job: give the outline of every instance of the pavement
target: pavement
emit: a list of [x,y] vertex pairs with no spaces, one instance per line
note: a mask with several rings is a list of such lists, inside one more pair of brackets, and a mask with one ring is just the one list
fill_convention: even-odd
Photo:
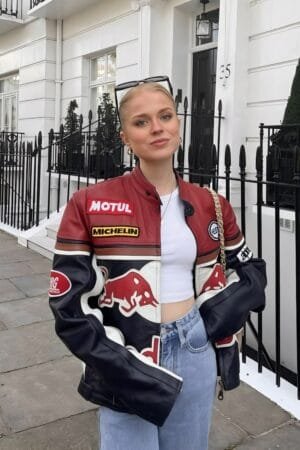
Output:
[[[76,390],[81,373],[81,364],[65,347],[56,336],[52,314],[48,306],[47,290],[51,261],[32,251],[17,244],[16,238],[0,231],[0,450],[98,450],[97,417],[97,408],[92,404],[82,399]],[[226,393],[223,402],[216,399],[209,450],[271,450],[275,449],[296,450],[300,448],[300,422],[267,398],[246,384],[242,383],[238,389]]]

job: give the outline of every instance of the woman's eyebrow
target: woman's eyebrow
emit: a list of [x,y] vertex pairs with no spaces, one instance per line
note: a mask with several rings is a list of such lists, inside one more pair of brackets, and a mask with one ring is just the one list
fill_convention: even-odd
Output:
[[[132,117],[132,118],[147,117],[149,116],[149,114],[145,112],[141,112],[141,113],[134,114]],[[157,114],[161,114],[161,113],[169,111],[167,112],[173,112],[173,109],[170,107],[166,107],[164,108],[163,108],[157,112]]]

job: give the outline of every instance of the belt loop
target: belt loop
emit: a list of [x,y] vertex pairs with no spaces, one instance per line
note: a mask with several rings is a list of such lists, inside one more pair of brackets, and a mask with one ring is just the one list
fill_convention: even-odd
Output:
[[176,325],[177,327],[179,340],[182,348],[185,343],[186,339],[186,335],[184,331],[184,326],[181,324],[176,323]]

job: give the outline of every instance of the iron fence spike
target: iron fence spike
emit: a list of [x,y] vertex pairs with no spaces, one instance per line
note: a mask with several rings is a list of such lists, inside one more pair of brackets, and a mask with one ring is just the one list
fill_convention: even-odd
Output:
[[246,166],[246,152],[244,144],[243,146],[242,144],[240,148],[239,161],[239,166],[241,170],[245,170]]
[[225,151],[225,166],[226,168],[230,168],[231,164],[231,150],[229,144],[226,144]]

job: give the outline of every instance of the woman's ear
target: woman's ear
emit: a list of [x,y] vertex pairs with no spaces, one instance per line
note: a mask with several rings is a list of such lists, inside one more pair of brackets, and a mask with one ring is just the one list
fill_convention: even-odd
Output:
[[120,132],[120,137],[123,143],[123,144],[127,145],[128,144],[125,132],[122,130]]

